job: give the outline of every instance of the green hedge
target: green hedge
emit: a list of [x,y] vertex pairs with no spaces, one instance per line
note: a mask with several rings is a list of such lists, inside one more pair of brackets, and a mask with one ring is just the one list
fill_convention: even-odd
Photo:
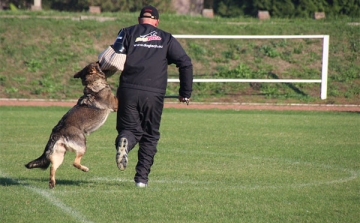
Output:
[[224,17],[251,16],[256,16],[259,9],[268,11],[272,17],[283,18],[308,18],[313,16],[314,12],[325,12],[327,17],[337,17],[339,16],[360,17],[360,0],[255,0],[251,1],[245,0],[213,0],[213,7],[216,14]]
[[[204,8],[213,8],[216,15],[223,17],[256,16],[259,10],[264,10],[269,11],[270,15],[275,18],[308,18],[313,16],[314,12],[325,12],[327,17],[342,17],[346,16],[355,18],[360,17],[360,0],[251,0],[204,0]],[[90,5],[95,6],[101,6],[102,12],[117,12],[121,11],[132,12],[138,11],[145,5],[150,4],[155,6],[162,12],[172,12],[175,10],[171,8],[171,0],[146,0],[148,1],[138,0],[131,1],[125,0],[42,0],[43,9],[47,9],[76,12],[87,11]],[[12,4],[20,8],[26,8],[33,4],[33,0],[6,0],[2,2],[8,5]]]

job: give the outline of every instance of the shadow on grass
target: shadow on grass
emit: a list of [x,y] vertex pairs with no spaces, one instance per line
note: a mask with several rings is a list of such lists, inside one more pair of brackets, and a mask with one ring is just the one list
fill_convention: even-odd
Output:
[[[0,186],[17,186],[21,185],[26,186],[30,186],[32,185],[28,182],[35,182],[33,181],[39,182],[43,182],[44,184],[48,184],[48,180],[44,178],[27,178],[15,179],[4,177],[0,177]],[[88,184],[92,184],[96,183],[94,181],[80,180],[71,180],[61,179],[57,179],[56,181],[56,185],[59,186],[59,185],[63,185],[80,186]]]
[[16,181],[16,180],[9,178],[4,177],[0,177],[0,185],[3,186],[7,186],[20,185],[21,183]]

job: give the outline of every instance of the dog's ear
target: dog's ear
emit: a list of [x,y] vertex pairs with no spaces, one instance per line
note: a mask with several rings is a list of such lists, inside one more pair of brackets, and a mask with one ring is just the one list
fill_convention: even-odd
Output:
[[96,73],[100,75],[101,77],[105,79],[106,77],[105,73],[101,70],[100,65],[97,61],[95,64],[95,67],[94,68],[96,69]]
[[86,75],[90,73],[98,73],[96,67],[100,65],[96,62],[97,63],[91,63],[86,66],[80,71],[76,73],[73,77],[76,78],[81,78]]
[[80,78],[82,75],[82,71],[84,70],[82,70],[78,72],[72,77],[76,78]]
[[84,74],[86,70],[87,72],[89,65],[88,65],[85,67],[80,71],[76,73],[73,77],[76,78],[82,78],[82,77]]

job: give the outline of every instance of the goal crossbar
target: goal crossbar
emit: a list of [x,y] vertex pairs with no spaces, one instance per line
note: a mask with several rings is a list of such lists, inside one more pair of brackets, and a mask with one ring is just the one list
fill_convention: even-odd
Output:
[[[329,46],[329,35],[256,35],[252,36],[246,35],[172,35],[176,38],[195,39],[314,39],[318,38],[323,39],[322,65],[322,72],[321,79],[259,79],[194,79],[193,82],[254,82],[277,83],[321,83],[321,90],[320,95],[322,100],[327,99],[327,88],[328,68]],[[179,82],[179,79],[168,79],[168,82]]]

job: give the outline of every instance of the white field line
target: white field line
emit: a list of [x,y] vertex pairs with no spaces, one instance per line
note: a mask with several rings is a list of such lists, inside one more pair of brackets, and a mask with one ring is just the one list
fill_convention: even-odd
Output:
[[[154,180],[150,180],[148,189],[153,190],[181,191],[184,190],[214,190],[218,191],[239,190],[266,190],[271,189],[276,190],[280,189],[309,187],[345,183],[354,180],[359,177],[360,173],[354,170],[343,168],[306,162],[300,162],[288,160],[281,160],[292,165],[304,165],[308,166],[311,165],[319,168],[328,169],[349,174],[349,176],[336,179],[310,182],[308,183],[294,183],[278,185],[245,185],[240,182],[237,184],[225,185],[216,181],[176,180],[170,179]],[[80,214],[75,212],[70,208],[51,197],[53,195],[46,191],[26,185],[26,183],[14,180],[10,178],[10,179],[47,198],[50,202],[57,206],[65,212],[82,222],[89,222]],[[118,182],[133,183],[133,179],[103,177],[94,177],[88,180],[90,181],[97,182]],[[86,193],[117,193],[123,189],[103,190],[85,189]],[[57,194],[82,193],[78,190],[59,190],[53,192]],[[260,157],[252,157],[252,159],[258,159],[279,161],[279,159],[266,158]],[[166,189],[155,186],[160,184],[170,185],[174,185],[166,187]],[[185,185],[192,185],[191,189]]]
[[42,189],[37,188],[29,185],[28,183],[24,181],[20,181],[13,178],[4,173],[0,170],[0,176],[8,179],[15,183],[16,183],[40,195],[46,199],[50,204],[54,205],[60,209],[67,214],[80,222],[92,223],[91,222],[93,221],[90,221],[84,216],[80,213],[63,203],[58,199],[54,197],[54,194]]
[[[224,191],[231,189],[250,190],[279,189],[311,187],[316,186],[336,184],[345,183],[354,180],[360,176],[360,172],[351,169],[316,163],[306,162],[288,159],[280,159],[264,157],[250,156],[244,154],[226,153],[187,151],[174,149],[169,152],[182,153],[187,153],[207,155],[216,157],[217,156],[221,156],[242,157],[247,159],[258,160],[288,164],[290,166],[294,165],[307,167],[315,167],[319,169],[326,169],[347,174],[344,177],[326,180],[319,180],[313,179],[313,182],[303,183],[293,183],[278,185],[256,185],[252,184],[244,185],[240,180],[238,184],[233,183],[224,186],[224,184],[220,182],[214,181],[176,180],[172,179],[150,179],[149,184],[150,188],[155,189],[157,184],[165,184],[176,185],[166,188],[166,190],[181,190],[185,189],[189,191],[189,187],[182,187],[185,185],[197,185],[191,189]],[[118,178],[114,178],[99,176],[87,180],[97,182],[117,182],[134,183],[133,179]],[[118,190],[108,190],[104,191],[98,190],[87,190],[85,192],[110,193],[118,192]],[[66,193],[71,192],[76,193],[79,191],[56,191],[56,193]]]
[[[169,180],[150,180],[149,183],[150,188],[156,189],[151,186],[156,186],[156,184],[161,184],[194,185],[198,185],[198,187],[194,187],[190,189],[189,187],[179,187],[175,186],[171,187],[168,187],[164,190],[171,190],[175,191],[184,190],[207,190],[226,191],[231,189],[236,190],[260,190],[275,189],[298,188],[309,187],[335,184],[344,183],[357,179],[359,175],[356,171],[348,170],[350,176],[342,178],[325,181],[317,181],[306,183],[299,183],[279,185],[243,185],[240,181],[238,185],[233,185],[235,184],[225,186],[223,185],[220,186],[218,182],[210,181],[191,181]],[[132,180],[128,180],[120,178],[97,177],[90,179],[91,181],[116,182],[132,182]],[[103,193],[104,192],[109,193],[113,193],[119,190],[104,191],[94,190],[92,191],[86,190],[87,194],[89,192]],[[66,192],[71,192],[70,190]]]
[[[322,164],[306,162],[296,161],[288,159],[277,159],[264,157],[260,157],[248,156],[241,154],[219,153],[210,152],[206,152],[186,151],[186,153],[193,153],[211,155],[215,156],[248,157],[247,159],[271,161],[277,162],[277,163],[281,162],[290,165],[297,165],[311,167],[315,167],[321,169],[325,169],[332,170],[338,172],[346,173],[348,176],[343,177],[335,179],[323,180],[316,180],[315,178],[313,182],[303,183],[292,183],[280,185],[243,185],[240,181],[238,185],[231,184],[233,185],[221,186],[219,189],[219,182],[213,181],[200,181],[186,180],[188,181],[176,180],[171,179],[169,180],[152,180],[150,179],[149,183],[150,187],[152,183],[157,184],[168,184],[191,185],[198,185],[201,187],[195,187],[195,188],[208,190],[216,188],[217,191],[220,190],[238,189],[249,190],[274,189],[291,188],[297,188],[317,186],[334,184],[345,183],[354,180],[359,177],[360,173],[357,171],[351,169]],[[133,182],[133,180],[120,178],[99,177],[95,177],[89,180],[91,181],[118,182]],[[184,151],[180,150],[172,150],[172,152],[184,153]],[[177,187],[172,187],[172,189],[181,190],[181,188]],[[189,188],[186,188],[187,191]]]

